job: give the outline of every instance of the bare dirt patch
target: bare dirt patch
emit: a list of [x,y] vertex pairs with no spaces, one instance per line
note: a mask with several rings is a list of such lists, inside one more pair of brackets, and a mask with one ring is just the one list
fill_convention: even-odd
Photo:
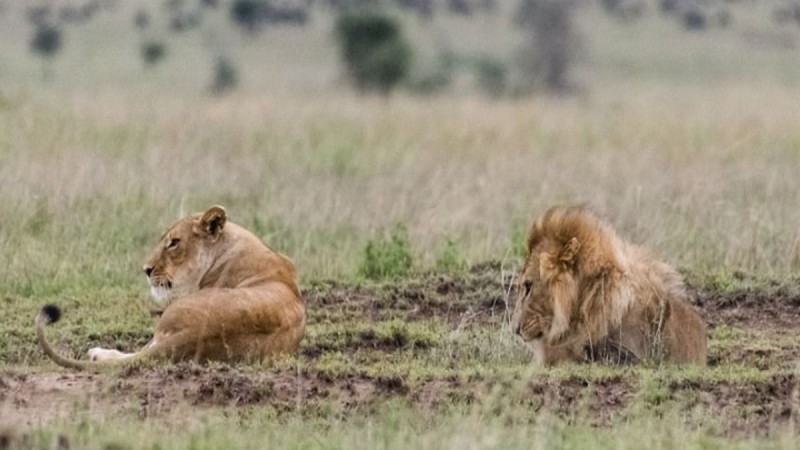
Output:
[[569,420],[580,418],[600,426],[611,425],[630,410],[656,410],[670,403],[688,411],[699,407],[720,420],[725,434],[745,435],[766,433],[773,425],[796,421],[797,381],[793,375],[777,375],[764,381],[743,383],[699,381],[665,382],[663,390],[651,394],[624,376],[591,382],[577,377],[560,380],[508,380],[501,382],[488,380],[434,379],[410,383],[401,377],[353,375],[335,377],[315,370],[266,372],[259,373],[228,367],[209,368],[188,363],[166,367],[140,369],[128,374],[107,375],[75,374],[5,374],[13,381],[7,400],[3,402],[2,412],[5,425],[37,425],[54,419],[87,415],[91,417],[111,417],[135,413],[140,417],[176,420],[190,408],[194,411],[225,407],[268,407],[280,414],[318,414],[320,410],[344,415],[366,413],[391,398],[400,399],[416,407],[428,410],[460,403],[489,405],[510,402],[524,406],[531,416],[514,419],[527,420],[544,411]]
[[744,290],[727,293],[721,293],[699,289],[695,290],[696,304],[712,326],[721,324],[768,328],[795,328],[800,326],[800,295],[785,288],[778,288],[767,291]]

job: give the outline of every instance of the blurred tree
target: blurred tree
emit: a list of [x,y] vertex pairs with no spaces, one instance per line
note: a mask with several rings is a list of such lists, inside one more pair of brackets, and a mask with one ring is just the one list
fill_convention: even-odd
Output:
[[143,43],[141,49],[141,55],[146,67],[152,66],[162,61],[166,54],[166,46],[162,41],[154,40],[150,40]]
[[217,57],[214,67],[213,79],[210,90],[213,94],[218,95],[223,94],[235,88],[238,84],[238,72],[233,64],[226,56],[222,55]]
[[342,59],[356,87],[362,91],[378,91],[385,94],[389,92],[408,75],[412,59],[412,49],[402,34],[400,24],[395,20],[382,14],[369,12],[359,12],[341,15],[336,24],[336,34]]
[[579,47],[579,38],[574,30],[573,16],[579,1],[575,0],[523,0],[516,14],[516,23],[528,32],[528,42],[523,51],[521,62],[524,70],[534,82],[541,81],[548,90],[563,92],[571,87],[570,72],[576,61]]
[[171,13],[174,12],[178,12],[184,9],[185,4],[185,0],[164,0],[163,6],[166,11]]
[[403,10],[416,13],[421,19],[428,20],[432,19],[433,15],[433,0],[394,0],[397,7]]
[[780,25],[783,25],[789,23],[793,23],[796,25],[800,25],[800,1],[797,0],[785,1],[782,5],[777,6],[773,11],[772,17],[774,22]]
[[686,10],[682,13],[682,19],[685,29],[691,31],[699,31],[705,29],[707,25],[706,13],[698,7],[694,7]]
[[448,8],[450,12],[456,15],[471,16],[473,12],[473,8],[471,4],[466,0],[447,0]]
[[489,56],[483,56],[477,59],[475,64],[478,86],[482,91],[491,97],[498,98],[504,95],[507,91],[508,77],[508,67],[501,61]]
[[40,5],[36,6],[29,6],[26,10],[26,15],[29,22],[34,25],[38,27],[51,23],[50,19],[51,13],[51,9],[49,5]]
[[664,13],[672,13],[678,9],[679,0],[659,0],[659,9]]
[[30,43],[31,51],[41,56],[44,62],[43,69],[43,79],[49,79],[52,75],[52,68],[50,64],[53,57],[56,56],[62,47],[62,37],[61,30],[53,25],[41,24],[35,27],[34,35]]
[[143,10],[139,10],[134,17],[134,24],[138,29],[142,30],[148,28],[150,21],[150,17],[147,12]]
[[188,31],[192,29],[197,28],[200,24],[202,16],[197,12],[180,12],[176,13],[173,13],[169,20],[169,27],[171,31],[178,33]]
[[644,0],[601,0],[601,3],[604,9],[610,16],[623,22],[632,22],[641,18],[644,12],[646,6]]
[[262,12],[266,6],[266,3],[262,0],[234,0],[231,6],[230,14],[233,21],[239,26],[251,33],[255,33],[258,29],[260,24]]
[[231,18],[235,24],[252,34],[260,31],[261,27],[267,24],[272,24],[305,25],[308,19],[308,13],[306,8],[301,6],[293,6],[285,4],[274,5],[270,2],[265,0],[235,0],[231,5]]

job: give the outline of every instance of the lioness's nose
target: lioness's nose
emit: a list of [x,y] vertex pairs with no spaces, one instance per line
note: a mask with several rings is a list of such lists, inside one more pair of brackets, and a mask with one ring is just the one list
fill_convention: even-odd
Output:
[[144,272],[148,278],[150,277],[153,270],[153,268],[149,266],[144,266]]
[[512,327],[514,334],[520,335],[520,324],[518,323],[514,324],[512,324]]

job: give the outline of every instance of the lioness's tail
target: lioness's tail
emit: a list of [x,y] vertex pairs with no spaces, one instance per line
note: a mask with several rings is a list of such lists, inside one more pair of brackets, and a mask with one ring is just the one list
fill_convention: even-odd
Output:
[[83,361],[65,357],[55,351],[45,337],[45,327],[50,324],[57,322],[61,317],[61,310],[57,305],[49,304],[42,307],[36,318],[35,324],[39,344],[45,354],[49,357],[57,364],[63,367],[82,370],[97,370],[124,363],[129,364],[134,361],[150,356],[154,349],[146,349],[135,354],[135,356],[126,360],[98,361]]
[[43,306],[36,318],[36,329],[38,341],[40,346],[46,355],[51,358],[54,362],[63,367],[77,369],[89,369],[97,367],[97,363],[89,361],[81,361],[65,357],[57,353],[46,339],[44,330],[47,325],[60,321],[61,315],[61,310],[57,305],[51,304]]

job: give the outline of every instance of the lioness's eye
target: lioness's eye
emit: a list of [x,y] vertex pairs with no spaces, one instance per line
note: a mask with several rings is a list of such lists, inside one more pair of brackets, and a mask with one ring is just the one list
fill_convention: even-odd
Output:
[[167,249],[171,249],[176,248],[180,241],[180,239],[178,239],[174,238],[170,240],[167,246]]

